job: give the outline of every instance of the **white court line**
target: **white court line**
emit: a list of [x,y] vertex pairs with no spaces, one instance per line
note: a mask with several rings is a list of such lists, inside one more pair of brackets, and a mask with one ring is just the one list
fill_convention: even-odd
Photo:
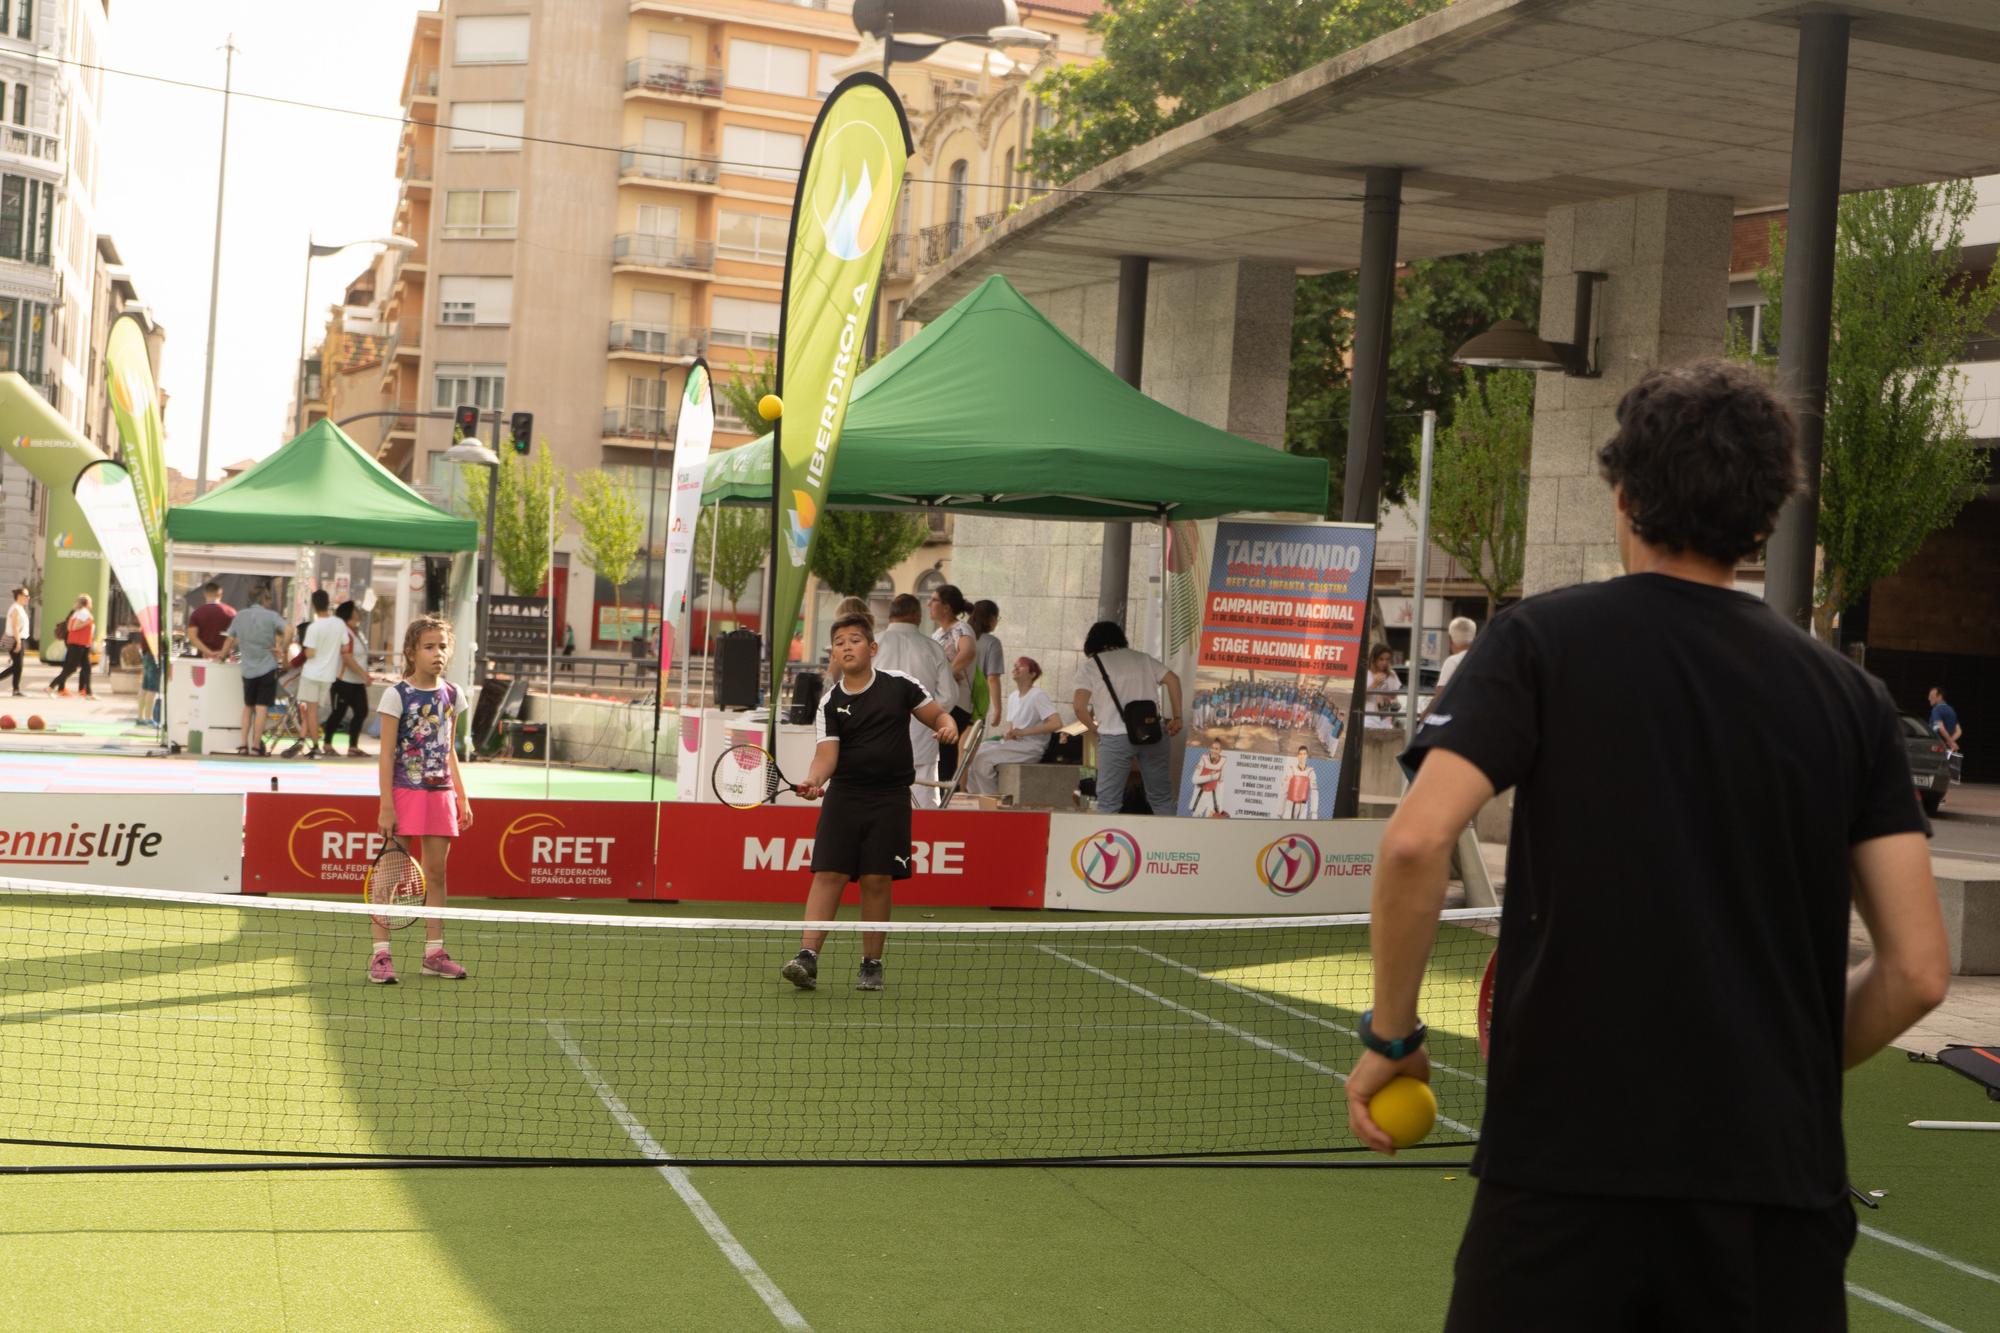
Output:
[[[1192,1018],[1216,1030],[1293,1061],[1317,1073],[1335,1078],[1344,1086],[1347,1081],[1346,1074],[1289,1048],[1167,998],[1124,978],[1065,954],[1047,945],[1036,945],[1039,950],[1153,1001],[1169,1009]],[[1449,1117],[1439,1115],[1438,1122],[1470,1137],[1478,1137],[1471,1128]]]
[[[1346,1036],[1358,1039],[1358,1032],[1354,1029],[1284,1003],[1262,993],[1210,975],[1197,968],[1140,946],[1127,947],[1192,976],[1238,993],[1290,1015],[1313,1023]],[[1487,1083],[1484,1078],[1433,1059],[1430,1068],[1463,1078],[1483,1086]]]
[[1961,1333],[1956,1328],[1901,1303],[1850,1282],[1846,1284],[1846,1291],[1854,1297],[1900,1316],[1938,1333]]
[[[764,1028],[818,1031],[834,1029],[917,1031],[979,1031],[1047,1033],[1056,1032],[1078,1033],[1165,1030],[1179,1026],[1172,1023],[936,1023],[813,1019],[615,1018],[549,1018],[491,1016],[417,1015],[313,1016],[313,1026],[345,1025],[410,1027],[429,1024],[456,1028],[467,1026],[520,1026],[559,1022],[597,1028]],[[176,1022],[237,1023],[271,1026],[269,1014],[203,1013],[169,1011],[121,1013],[58,1010],[29,1016],[17,1011],[0,1011],[0,1026],[50,1022],[158,1023]]]
[[1934,1261],[1976,1278],[2000,1285],[2000,1273],[1996,1273],[1959,1260],[1922,1245],[1879,1230],[1864,1224],[1858,1227],[1860,1234]]
[[[746,1280],[783,1327],[810,1333],[811,1326],[742,1245],[680,1167],[661,1164],[659,1171],[736,1270]],[[562,1022],[546,1022],[551,1035],[644,1156],[670,1162],[670,1156],[598,1073]]]

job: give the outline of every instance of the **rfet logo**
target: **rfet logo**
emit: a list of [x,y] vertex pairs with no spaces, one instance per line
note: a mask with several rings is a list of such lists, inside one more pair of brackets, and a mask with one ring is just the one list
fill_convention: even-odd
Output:
[[1295,895],[1314,882],[1321,870],[1321,851],[1312,838],[1293,833],[1265,845],[1257,855],[1256,871],[1261,882],[1275,894],[1288,897]]
[[567,828],[563,820],[553,815],[539,812],[516,817],[499,835],[498,855],[502,871],[519,883],[543,883],[555,878],[594,880],[603,878],[616,838],[609,836],[577,836],[545,832]]
[[1078,842],[1072,852],[1071,861],[1075,874],[1092,890],[1103,893],[1114,892],[1132,882],[1139,872],[1141,857],[1139,845],[1130,834],[1118,829],[1103,829]]
[[336,807],[318,807],[298,817],[286,838],[286,853],[293,868],[304,880],[341,879],[359,879],[365,872],[365,867],[380,851],[383,839],[378,831],[362,828],[353,814]]

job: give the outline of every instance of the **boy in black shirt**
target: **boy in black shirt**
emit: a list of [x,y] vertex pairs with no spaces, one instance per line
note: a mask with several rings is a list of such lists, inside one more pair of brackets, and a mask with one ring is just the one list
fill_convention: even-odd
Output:
[[[808,799],[827,798],[817,824],[805,916],[808,921],[834,920],[847,883],[859,881],[863,921],[889,920],[892,881],[910,878],[912,813],[909,789],[916,775],[908,724],[911,717],[932,728],[943,746],[957,742],[956,725],[916,680],[901,673],[873,668],[877,647],[869,616],[857,613],[837,618],[831,630],[831,663],[839,675],[818,710],[816,753],[800,793]],[[816,988],[818,954],[828,932],[808,929],[803,935],[801,952],[781,968],[781,975],[802,990]],[[882,952],[887,932],[865,931],[856,989],[881,990],[884,984]]]
[[[1394,1075],[1429,1076],[1417,1003],[1455,837],[1496,790],[1516,789],[1493,1012],[1489,1097],[1473,1171],[1481,1179],[1460,1253],[1447,1329],[1845,1328],[1844,1263],[1854,1237],[1840,1121],[1841,1071],[1864,1060],[1942,1000],[1949,973],[1947,946],[1896,711],[1881,684],[1732,585],[1735,565],[1759,546],[1797,482],[1791,414],[1747,369],[1710,363],[1648,374],[1619,403],[1617,433],[1597,455],[1613,494],[1624,577],[1533,596],[1491,622],[1422,723],[1405,761],[1422,767],[1383,837],[1373,891],[1374,1007],[1359,1024],[1365,1052],[1346,1086],[1350,1128],[1373,1149],[1392,1150],[1366,1103]],[[1875,946],[1867,962],[1847,968],[1850,902],[1859,908]]]

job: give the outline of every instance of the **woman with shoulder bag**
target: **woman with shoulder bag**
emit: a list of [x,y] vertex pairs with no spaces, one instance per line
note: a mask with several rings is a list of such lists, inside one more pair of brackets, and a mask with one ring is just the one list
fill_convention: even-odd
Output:
[[47,690],[51,696],[67,695],[66,685],[72,673],[80,671],[79,695],[87,699],[95,699],[91,689],[91,646],[95,638],[96,627],[92,610],[92,598],[87,594],[80,594],[64,623],[63,634],[66,645],[64,666]]
[[[1096,800],[1099,813],[1119,813],[1129,773],[1137,762],[1152,813],[1164,816],[1176,812],[1168,740],[1181,731],[1181,681],[1158,659],[1129,647],[1123,629],[1114,622],[1102,621],[1090,627],[1083,646],[1086,661],[1076,679],[1072,702],[1078,719],[1097,734]],[[1168,711],[1163,716],[1157,699],[1163,687],[1168,700]]]

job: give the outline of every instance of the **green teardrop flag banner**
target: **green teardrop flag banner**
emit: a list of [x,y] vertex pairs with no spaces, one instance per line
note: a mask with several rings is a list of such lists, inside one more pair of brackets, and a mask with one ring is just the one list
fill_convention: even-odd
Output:
[[107,390],[122,443],[122,461],[130,474],[140,514],[157,569],[164,566],[165,511],[168,503],[162,422],[149,353],[141,325],[135,316],[125,315],[114,321],[105,349]]
[[906,116],[897,95],[880,76],[866,72],[842,80],[825,102],[807,146],[793,210],[781,319],[776,385],[785,410],[777,423],[773,495],[771,595],[765,625],[770,655],[770,697],[773,734],[785,667],[809,571],[817,519],[824,510],[841,430],[861,359],[891,225],[912,148]]

